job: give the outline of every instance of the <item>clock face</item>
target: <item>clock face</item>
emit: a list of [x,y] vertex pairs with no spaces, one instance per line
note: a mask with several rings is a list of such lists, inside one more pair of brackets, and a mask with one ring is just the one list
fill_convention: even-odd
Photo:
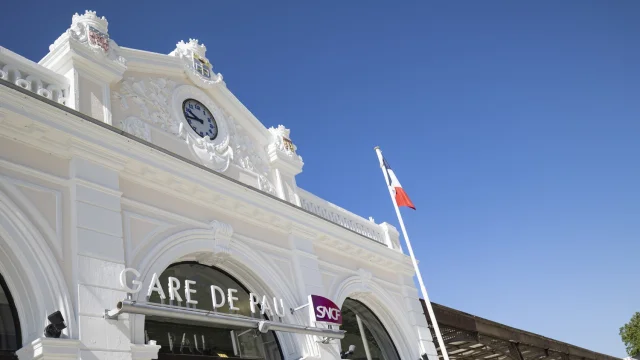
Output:
[[196,100],[192,99],[188,99],[183,102],[183,113],[187,121],[193,130],[202,137],[208,136],[211,140],[215,139],[218,133],[218,126],[212,114],[203,104]]

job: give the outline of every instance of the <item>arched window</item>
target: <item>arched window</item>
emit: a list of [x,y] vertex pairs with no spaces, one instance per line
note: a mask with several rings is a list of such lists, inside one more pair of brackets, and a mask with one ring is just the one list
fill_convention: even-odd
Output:
[[16,308],[11,295],[3,277],[0,274],[0,360],[17,360],[15,353],[22,344],[19,321]]
[[397,350],[388,333],[380,321],[370,309],[360,302],[347,297],[341,309],[343,320],[342,329],[347,331],[345,338],[341,340],[342,350],[347,351],[351,345],[355,345],[355,351],[346,358],[352,359],[381,360],[400,360]]
[[[203,325],[181,320],[170,319],[151,316],[146,316],[145,321],[145,333],[146,341],[153,340],[161,347],[157,360],[184,360],[202,357],[209,359],[252,359],[279,360],[283,358],[276,336],[272,332],[262,333],[255,329],[237,328],[226,326]],[[249,292],[245,287],[224,271],[193,262],[183,262],[171,265],[159,277],[161,284],[168,284],[168,277],[177,278],[181,284],[185,284],[185,280],[191,280],[197,283],[190,288],[197,290],[191,299],[198,301],[197,305],[187,305],[191,308],[210,310],[214,308],[210,290],[210,285],[216,285],[226,292],[229,288],[238,290],[234,296],[239,299],[233,303],[240,310],[230,310],[228,302],[217,310],[218,312],[251,317],[260,317],[259,313],[251,314],[249,300]],[[173,303],[169,305],[186,307],[184,289],[179,290],[184,303]],[[158,294],[154,292],[148,302],[163,303]],[[164,304],[169,303],[168,293]]]

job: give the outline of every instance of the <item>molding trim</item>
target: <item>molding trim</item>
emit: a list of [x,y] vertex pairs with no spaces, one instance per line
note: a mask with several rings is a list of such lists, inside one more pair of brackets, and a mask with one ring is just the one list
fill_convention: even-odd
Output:
[[46,315],[60,309],[67,322],[68,328],[62,333],[71,338],[77,337],[77,331],[76,316],[71,297],[62,271],[58,264],[55,256],[43,236],[28,219],[19,206],[13,202],[3,190],[2,183],[0,181],[0,271],[4,276],[16,304],[21,327],[23,343],[27,344],[40,336],[47,321]]
[[161,347],[160,345],[156,345],[152,344],[147,345],[131,344],[131,350],[132,360],[150,360],[158,358],[158,353]]
[[41,338],[36,339],[16,352],[19,360],[74,360],[79,359],[81,342],[79,340],[59,338],[58,339],[41,337]]

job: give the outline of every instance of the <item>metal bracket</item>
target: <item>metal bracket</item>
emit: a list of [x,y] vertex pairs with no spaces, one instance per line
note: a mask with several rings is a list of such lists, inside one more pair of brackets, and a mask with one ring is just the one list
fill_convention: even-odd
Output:
[[290,308],[290,311],[293,316],[294,312],[307,307],[310,306],[310,303],[306,303],[308,304],[305,304],[295,308]]
[[117,313],[114,315],[112,310],[105,309],[104,316],[105,319],[110,320],[118,320],[119,316]]

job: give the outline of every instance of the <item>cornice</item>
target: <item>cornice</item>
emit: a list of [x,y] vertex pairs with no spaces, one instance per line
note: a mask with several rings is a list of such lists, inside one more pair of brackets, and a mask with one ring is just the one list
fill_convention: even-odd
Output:
[[270,143],[271,134],[261,121],[257,119],[249,109],[243,104],[235,96],[226,86],[217,86],[211,89],[207,89],[213,98],[220,102],[224,109],[237,119],[245,119],[244,124],[250,125],[250,127],[244,126],[244,129],[258,141],[260,146],[266,147]]
[[261,134],[261,141],[263,138],[265,142],[261,145],[267,145],[270,134],[268,130],[264,125],[226,86],[221,86],[214,90],[219,93],[227,102],[235,108],[245,117],[249,120],[249,123],[253,125],[253,131],[257,132]]
[[124,156],[112,154],[107,154],[99,149],[97,149],[93,143],[76,138],[72,138],[69,143],[69,153],[71,156],[83,158],[90,160],[113,170],[120,171],[124,170],[127,162],[128,161]]
[[275,144],[270,144],[267,149],[267,155],[270,163],[277,168],[293,176],[294,176],[302,172],[304,164],[295,153],[294,156],[290,156],[279,149]]
[[162,76],[173,76],[186,78],[181,60],[179,58],[163,54],[141,50],[123,47],[119,48],[123,57],[127,59],[127,65],[128,71],[134,72],[151,73],[155,73],[162,74]]
[[82,45],[65,33],[58,39],[61,41],[51,48],[49,53],[39,62],[39,64],[59,74],[65,74],[72,68],[88,74],[95,79],[110,83],[119,80],[127,69],[126,65],[99,55],[86,46]]
[[[0,135],[16,138],[25,143],[69,158],[80,144],[92,146],[93,154],[101,160],[112,158],[116,162],[105,165],[124,169],[119,173],[127,179],[140,182],[168,194],[208,207],[230,209],[229,214],[240,219],[287,234],[293,224],[315,235],[314,243],[327,247],[333,251],[345,252],[367,260],[375,265],[385,267],[401,267],[405,255],[332,222],[276,197],[260,191],[235,180],[214,172],[201,165],[165,150],[118,129],[46,99],[38,99],[30,93],[4,81],[0,81],[0,104],[9,111],[17,112],[26,116],[7,121],[7,116],[0,127]],[[43,146],[50,143],[49,139],[60,139],[65,137],[66,141],[54,142],[55,146]],[[20,119],[30,125],[26,127],[14,122]],[[32,131],[14,131],[18,128],[36,129]],[[33,141],[34,132],[40,137],[41,141]]]

